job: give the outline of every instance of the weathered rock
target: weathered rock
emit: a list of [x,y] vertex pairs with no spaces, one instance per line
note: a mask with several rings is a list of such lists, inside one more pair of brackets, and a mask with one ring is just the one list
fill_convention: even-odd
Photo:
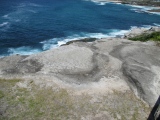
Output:
[[[153,105],[158,97],[160,93],[158,90],[160,90],[160,79],[158,75],[157,77],[157,71],[159,75],[160,73],[160,48],[159,48],[155,46],[150,46],[141,44],[133,45],[134,44],[130,45],[124,46],[118,49],[115,49],[111,54],[116,57],[117,57],[123,61],[122,70],[127,79],[127,81],[132,89],[133,90],[134,90],[136,94],[146,101],[151,105]],[[118,57],[117,55],[118,53]],[[156,86],[155,84],[156,82]]]
[[12,55],[14,56],[11,56],[3,58],[0,59],[0,73],[3,74],[20,74],[31,73],[35,73],[39,71],[40,71],[40,70],[43,65],[41,64],[36,60],[30,59],[32,60],[26,60],[24,59],[28,56]]
[[[115,38],[109,38],[107,39],[102,39],[94,42],[88,43],[83,43],[79,42],[73,43],[67,46],[63,46],[56,49],[54,49],[40,53],[28,56],[24,56],[16,55],[3,58],[0,59],[0,76],[5,78],[8,75],[17,75],[29,76],[33,79],[39,77],[48,76],[47,80],[48,79],[58,80],[64,82],[78,84],[86,84],[94,82],[92,85],[96,86],[97,81],[97,87],[101,87],[101,83],[106,85],[106,87],[120,90],[120,87],[127,89],[126,84],[127,81],[129,87],[135,92],[135,94],[144,100],[152,106],[153,106],[158,97],[160,93],[160,48],[149,42],[146,43],[129,41],[125,39]],[[118,85],[111,85],[116,83]],[[99,90],[102,91],[103,88]]]

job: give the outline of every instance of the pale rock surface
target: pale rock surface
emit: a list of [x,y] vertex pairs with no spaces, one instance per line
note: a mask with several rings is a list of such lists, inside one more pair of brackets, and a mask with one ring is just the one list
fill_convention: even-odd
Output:
[[130,89],[139,97],[145,101],[152,107],[160,94],[160,48],[149,42],[144,43],[140,42],[136,42],[130,41],[126,39],[116,38],[108,38],[95,41],[90,43],[76,42],[69,45],[32,55],[26,56],[15,55],[3,58],[0,58],[0,78],[17,78],[32,79],[43,85],[42,83],[46,83],[45,85],[50,86],[54,83],[64,88],[67,88],[71,90],[76,90],[75,94],[87,93],[92,94],[104,94],[113,90],[126,91]]

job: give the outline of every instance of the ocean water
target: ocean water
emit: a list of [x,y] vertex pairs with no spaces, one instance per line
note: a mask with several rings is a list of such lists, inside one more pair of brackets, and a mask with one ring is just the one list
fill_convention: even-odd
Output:
[[72,40],[76,40],[88,37],[100,38],[107,37],[111,37],[115,36],[122,35],[129,30],[134,26],[141,27],[148,27],[152,25],[160,26],[160,15],[155,13],[149,13],[145,11],[151,9],[151,7],[145,7],[125,5],[120,4],[96,2],[89,0],[13,0],[15,1],[7,0],[1,0],[0,3],[0,56],[5,56],[15,54],[22,54],[27,55],[47,50],[58,46],[68,41]]

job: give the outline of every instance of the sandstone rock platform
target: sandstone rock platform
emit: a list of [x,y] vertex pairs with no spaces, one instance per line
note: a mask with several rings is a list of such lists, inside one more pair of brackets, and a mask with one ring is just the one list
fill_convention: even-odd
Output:
[[92,90],[104,93],[105,92],[116,89],[116,90],[123,91],[131,89],[136,95],[145,101],[152,107],[160,94],[160,48],[155,45],[154,43],[150,42],[142,43],[144,42],[136,42],[130,41],[126,39],[116,38],[105,38],[107,39],[102,39],[92,42],[76,42],[69,45],[60,47],[55,49],[28,56],[18,55],[9,56],[9,57],[0,58],[0,78],[14,78],[37,79],[43,79],[43,83],[48,80],[53,81],[60,85],[69,86],[77,89],[81,91],[87,90],[94,92]]

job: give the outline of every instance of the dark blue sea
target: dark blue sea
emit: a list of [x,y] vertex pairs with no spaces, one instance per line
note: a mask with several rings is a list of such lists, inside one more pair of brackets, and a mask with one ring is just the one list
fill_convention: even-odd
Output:
[[151,25],[156,25],[160,26],[160,15],[146,12],[146,10],[151,9],[148,7],[132,6],[119,4],[109,3],[99,3],[93,2],[89,0],[0,0],[0,56],[3,56],[15,54],[22,54],[26,55],[35,53],[47,50],[58,46],[68,41],[72,40],[76,40],[88,37],[95,38],[111,37],[115,36],[122,35],[133,27],[148,27]]

